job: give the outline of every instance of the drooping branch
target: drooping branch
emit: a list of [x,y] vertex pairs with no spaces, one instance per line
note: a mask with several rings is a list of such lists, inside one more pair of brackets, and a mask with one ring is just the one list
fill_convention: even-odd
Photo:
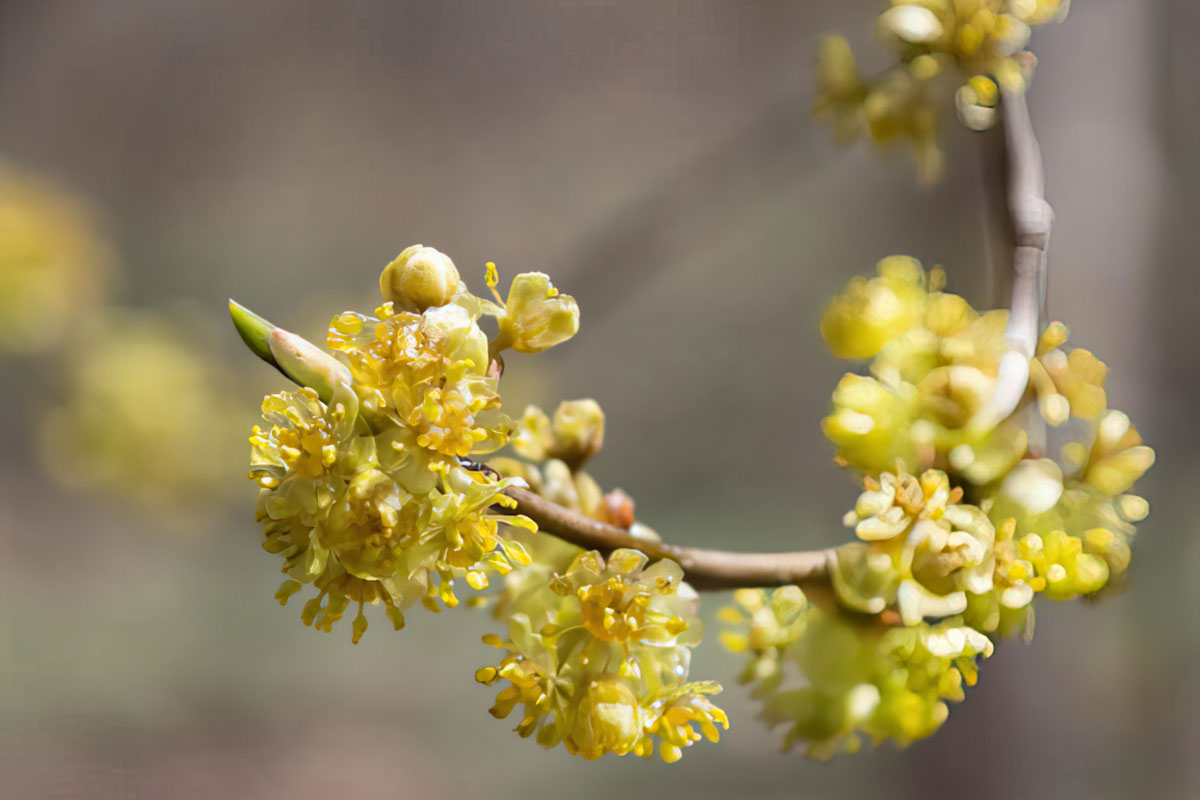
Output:
[[989,429],[1007,417],[1016,409],[1025,393],[1029,378],[1029,362],[1035,353],[1040,330],[1040,317],[1047,277],[1047,254],[1053,220],[1053,210],[1044,197],[1044,172],[1041,154],[1023,93],[1005,92],[1001,106],[1008,174],[1007,187],[1008,215],[1013,228],[1012,289],[1008,322],[1005,335],[1011,349],[1000,360],[996,389],[989,403],[976,415],[971,424],[980,429]]

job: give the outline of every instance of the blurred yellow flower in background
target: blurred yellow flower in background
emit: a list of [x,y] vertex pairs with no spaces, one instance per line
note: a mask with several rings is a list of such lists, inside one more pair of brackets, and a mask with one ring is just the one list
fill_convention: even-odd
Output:
[[0,160],[0,353],[26,353],[43,351],[61,342],[65,336],[76,331],[81,316],[101,303],[109,277],[112,254],[86,207],[78,198],[48,179]]
[[88,331],[76,330],[72,336],[63,400],[49,410],[41,426],[41,459],[46,470],[62,483],[102,493],[106,496],[162,510],[180,521],[229,494],[239,483],[230,479],[241,458],[240,434],[245,416],[231,392],[233,378],[198,345],[189,328],[175,316],[142,311],[117,310],[104,313]]

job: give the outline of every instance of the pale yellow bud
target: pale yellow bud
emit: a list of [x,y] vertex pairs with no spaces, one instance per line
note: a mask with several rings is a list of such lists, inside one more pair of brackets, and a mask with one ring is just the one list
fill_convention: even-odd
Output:
[[573,743],[585,758],[596,758],[606,752],[621,754],[629,752],[638,741],[642,733],[642,714],[637,699],[629,688],[619,680],[606,679],[592,682],[579,703],[577,717],[572,735]]
[[380,277],[380,287],[383,298],[407,310],[422,311],[429,307],[442,306],[450,302],[457,291],[460,283],[460,276],[454,264],[450,258],[436,249],[418,244],[406,249],[383,270]]
[[555,411],[552,424],[553,442],[550,448],[550,456],[564,461],[574,469],[578,469],[600,450],[604,442],[605,420],[603,410],[594,399],[562,401]]

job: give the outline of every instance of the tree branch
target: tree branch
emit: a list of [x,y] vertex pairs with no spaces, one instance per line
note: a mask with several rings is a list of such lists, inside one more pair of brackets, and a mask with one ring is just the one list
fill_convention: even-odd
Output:
[[1015,243],[1012,262],[1012,290],[1006,336],[1010,349],[1002,358],[999,366],[996,389],[990,401],[971,421],[972,427],[988,430],[1010,415],[1016,409],[1025,393],[1029,377],[1029,363],[1036,351],[1047,272],[1047,253],[1053,221],[1053,210],[1044,197],[1044,172],[1040,148],[1036,139],[1024,94],[1005,92],[1001,108],[1008,168],[1008,205]]
[[825,550],[772,553],[741,553],[673,545],[635,536],[624,528],[598,521],[554,503],[526,489],[511,487],[504,492],[518,503],[515,512],[523,514],[537,523],[540,530],[586,549],[596,549],[606,553],[619,548],[632,548],[640,550],[652,559],[668,558],[680,564],[689,583],[698,590],[717,590],[748,587],[774,587],[796,584],[808,588],[819,584],[829,587],[829,576],[835,557],[833,549]]

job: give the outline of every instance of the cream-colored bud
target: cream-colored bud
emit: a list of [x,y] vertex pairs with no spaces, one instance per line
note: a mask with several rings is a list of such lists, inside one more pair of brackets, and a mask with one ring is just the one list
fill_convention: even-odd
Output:
[[562,459],[576,471],[601,449],[604,440],[605,420],[603,411],[597,402],[591,399],[562,401],[555,412],[552,425],[553,439],[549,451],[550,457]]
[[1063,473],[1056,463],[1048,459],[1031,459],[1019,462],[1005,478],[1001,488],[1003,494],[1022,506],[1029,514],[1040,514],[1050,510],[1057,504],[1063,493]]
[[447,256],[434,248],[418,244],[405,249],[381,272],[380,287],[383,298],[406,310],[419,311],[449,303],[457,291],[460,283],[460,276],[452,260]]

